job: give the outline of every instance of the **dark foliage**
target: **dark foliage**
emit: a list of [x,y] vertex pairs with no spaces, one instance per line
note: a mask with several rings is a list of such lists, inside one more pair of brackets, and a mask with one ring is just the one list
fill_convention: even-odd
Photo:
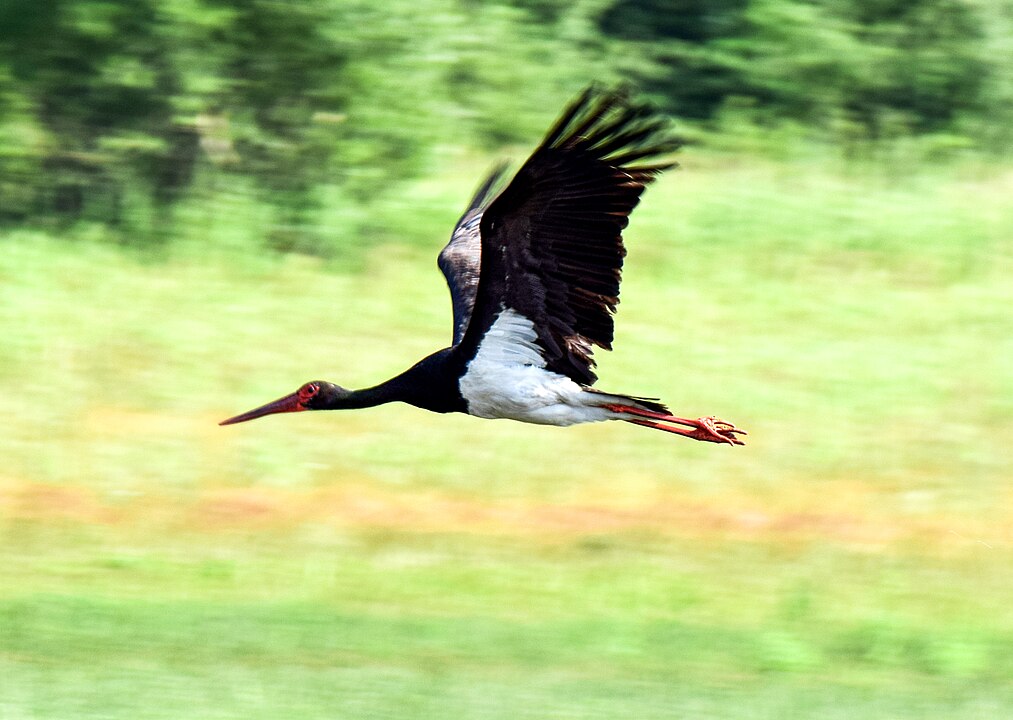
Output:
[[561,100],[592,79],[631,79],[673,114],[719,132],[733,114],[747,108],[747,122],[762,126],[793,122],[836,142],[842,133],[870,140],[934,132],[992,148],[1008,144],[1013,73],[1001,51],[1013,19],[998,6],[954,0],[612,0],[602,3],[573,3],[562,0],[504,0],[500,5],[462,0],[401,0],[381,5],[365,0],[120,0],[6,0],[0,4],[0,222],[99,223],[131,242],[168,238],[175,208],[200,178],[215,177],[214,187],[243,187],[275,210],[266,240],[276,248],[316,251],[321,242],[311,236],[323,195],[365,207],[416,172],[431,149],[449,144],[493,148],[532,138]]

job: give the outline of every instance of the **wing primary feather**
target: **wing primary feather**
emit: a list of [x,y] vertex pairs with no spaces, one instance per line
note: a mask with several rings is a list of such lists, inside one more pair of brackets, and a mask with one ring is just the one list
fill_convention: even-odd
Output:
[[594,93],[598,90],[597,86],[592,84],[583,91],[566,109],[547,134],[541,145],[541,148],[550,147],[554,146],[560,137],[566,130],[569,125],[579,113],[583,110]]
[[601,96],[596,105],[586,110],[586,116],[573,128],[567,131],[564,139],[553,144],[548,147],[562,147],[572,140],[586,136],[596,123],[600,121],[609,111],[613,109],[620,100],[618,93],[612,93]]

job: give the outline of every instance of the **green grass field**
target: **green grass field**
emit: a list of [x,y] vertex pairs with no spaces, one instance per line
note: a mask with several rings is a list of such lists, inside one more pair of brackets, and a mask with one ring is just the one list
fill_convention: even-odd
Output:
[[0,444],[0,719],[26,718],[1013,718],[1013,280],[1013,170],[971,163],[934,168],[837,165],[803,158],[776,162],[687,153],[682,168],[651,188],[633,219],[615,352],[600,356],[601,387],[662,398],[679,414],[717,414],[751,431],[744,449],[696,443],[620,423],[560,429],[428,414],[400,405],[352,413],[305,413],[221,429],[215,422],[321,378],[356,387],[380,381],[449,341],[449,302],[434,260],[482,163],[413,185],[403,199],[404,242],[332,260],[243,252],[241,239],[259,233],[257,207],[242,195],[193,200],[179,238],[155,258],[70,233],[7,232],[0,255]]

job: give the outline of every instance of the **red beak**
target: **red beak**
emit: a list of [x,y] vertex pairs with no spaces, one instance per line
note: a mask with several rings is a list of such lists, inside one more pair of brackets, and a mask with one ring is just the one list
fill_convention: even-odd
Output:
[[296,392],[252,410],[220,422],[219,425],[227,425],[239,423],[251,420],[271,414],[303,411],[307,408],[299,401],[299,393]]

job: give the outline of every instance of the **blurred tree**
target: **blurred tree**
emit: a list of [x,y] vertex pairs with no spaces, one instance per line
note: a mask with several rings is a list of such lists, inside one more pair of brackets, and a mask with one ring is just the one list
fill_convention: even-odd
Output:
[[715,0],[616,0],[599,15],[600,30],[650,59],[651,63],[636,70],[645,86],[668,100],[671,110],[680,116],[707,119],[715,117],[729,99],[751,98],[755,117],[788,118],[811,124],[823,123],[844,113],[873,137],[883,135],[887,125],[899,122],[906,131],[937,131],[961,114],[980,111],[979,96],[991,69],[981,42],[984,36],[981,15],[962,0]]
[[171,99],[180,86],[165,43],[154,31],[155,8],[148,0],[130,0],[123,2],[53,2],[37,4],[23,0],[12,0],[5,8],[6,31],[0,41],[0,61],[23,99],[22,109],[31,108],[35,126],[44,133],[44,140],[34,147],[42,172],[35,175],[34,209],[73,217],[90,216],[117,223],[128,189],[141,185],[156,203],[167,203],[189,182],[196,156],[197,139],[193,130],[173,121]]
[[637,73],[645,87],[667,99],[670,107],[683,117],[700,119],[712,117],[728,96],[750,94],[754,92],[747,73],[741,66],[741,59],[725,49],[723,41],[741,36],[749,0],[618,0],[600,14],[598,27],[604,35],[633,43],[639,54],[644,54],[653,61],[653,66],[644,67]]
[[[330,161],[341,145],[340,121],[347,102],[347,81],[342,75],[348,61],[347,54],[323,32],[329,21],[327,4],[320,2],[281,3],[270,0],[209,0],[206,7],[220,9],[216,22],[205,27],[205,41],[214,51],[214,65],[209,71],[216,84],[196,90],[204,132],[216,127],[225,153],[216,157],[234,170],[253,178],[264,192],[264,199],[278,207],[278,219],[267,239],[278,249],[295,248],[310,231],[312,213],[316,206],[312,189],[329,179]],[[205,147],[211,135],[205,134]]]
[[5,176],[13,172],[33,185],[29,190],[22,185],[16,203],[0,197],[8,218],[34,213],[74,219],[88,218],[116,224],[130,220],[132,239],[159,237],[161,223],[168,222],[167,208],[192,181],[201,152],[224,169],[252,177],[265,191],[265,198],[295,217],[312,202],[312,188],[326,179],[331,157],[340,150],[342,110],[354,89],[341,77],[348,57],[328,35],[328,2],[277,3],[270,0],[119,0],[58,0],[41,4],[26,0],[9,0],[0,16],[0,83],[4,103],[0,134],[28,124],[42,138],[20,152],[0,154]]
[[827,3],[828,9],[857,24],[854,34],[875,58],[872,74],[877,80],[857,85],[845,99],[845,107],[861,119],[872,131],[879,130],[879,117],[884,108],[903,114],[913,129],[920,131],[937,130],[951,122],[959,113],[980,110],[979,97],[991,69],[983,49],[984,30],[981,19],[969,5],[959,0],[876,0],[875,2]]

